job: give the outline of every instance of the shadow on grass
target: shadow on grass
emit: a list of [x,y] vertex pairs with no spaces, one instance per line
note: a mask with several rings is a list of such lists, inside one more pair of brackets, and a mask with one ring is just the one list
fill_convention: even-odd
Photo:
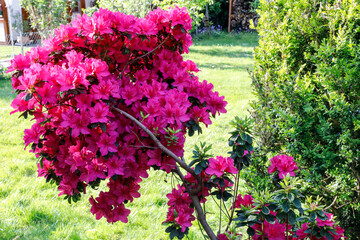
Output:
[[194,45],[199,46],[235,46],[254,47],[258,46],[258,33],[256,32],[242,32],[238,33],[234,33],[236,34],[230,33],[222,33],[215,35],[208,36],[206,34],[198,36],[193,36],[193,39]]
[[202,50],[200,49],[191,49],[192,54],[193,53],[202,54],[213,56],[223,57],[234,58],[252,58],[253,54],[253,52],[251,51],[239,51],[239,49],[233,49],[229,48],[225,50],[221,49]]
[[210,69],[217,70],[243,70],[247,71],[248,66],[245,65],[241,66],[239,64],[221,63],[215,64],[213,63],[201,64],[202,63],[198,64],[199,69],[207,69],[212,70]]
[[13,94],[13,91],[11,83],[11,76],[8,76],[0,75],[0,99],[6,100],[10,101],[16,97],[16,94]]

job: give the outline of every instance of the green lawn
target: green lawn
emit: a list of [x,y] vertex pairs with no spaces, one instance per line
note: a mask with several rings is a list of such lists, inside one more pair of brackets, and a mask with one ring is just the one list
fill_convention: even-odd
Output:
[[[2,60],[11,59],[13,50],[14,50],[14,54],[16,55],[21,53],[21,47],[19,46],[14,46],[14,48],[10,45],[0,45],[0,60]],[[24,53],[32,48],[29,47],[24,47]]]
[[[103,219],[97,222],[89,210],[90,205],[87,199],[93,191],[89,191],[87,196],[77,203],[69,205],[62,197],[57,197],[58,192],[54,186],[45,183],[45,179],[36,177],[36,157],[24,150],[23,137],[23,130],[30,127],[31,123],[22,119],[18,119],[16,115],[9,116],[11,110],[9,106],[14,96],[8,79],[4,79],[0,76],[0,189],[0,239],[108,239],[169,239],[161,222],[165,220],[167,209],[167,200],[166,195],[171,189],[170,178],[159,172],[151,172],[149,179],[145,179],[141,185],[141,197],[129,205],[131,212],[128,224],[121,223],[109,224]],[[227,143],[229,128],[229,123],[236,115],[245,117],[247,104],[252,97],[250,87],[250,80],[246,68],[251,68],[253,63],[252,54],[253,49],[257,44],[257,35],[253,33],[244,33],[237,35],[229,35],[208,39],[195,41],[189,55],[185,57],[197,63],[202,71],[198,73],[201,79],[206,79],[215,85],[215,90],[226,96],[228,113],[214,120],[209,129],[204,129],[204,135],[188,138],[186,146],[186,158],[189,159],[193,145],[200,141],[204,141],[214,144],[213,154],[218,155],[225,155],[228,150]],[[215,224],[218,220],[214,207],[210,206],[208,217],[210,224]],[[190,231],[189,239],[202,239],[200,232],[196,226]]]

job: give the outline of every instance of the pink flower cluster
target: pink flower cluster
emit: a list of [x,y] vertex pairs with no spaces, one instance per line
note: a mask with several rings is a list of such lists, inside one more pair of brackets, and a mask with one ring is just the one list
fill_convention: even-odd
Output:
[[[326,220],[322,220],[318,218],[316,219],[318,228],[319,227],[324,227],[326,226],[334,228],[336,232],[336,234],[330,232],[334,240],[338,240],[344,238],[344,234],[345,230],[335,223],[333,219],[333,215],[329,213],[325,213],[325,215],[329,218]],[[309,227],[309,223],[303,223],[301,227],[296,233],[298,237],[297,239],[304,239],[308,238],[312,240],[327,240],[327,238],[325,237],[319,238],[321,239],[314,237],[308,235],[310,234],[305,232]],[[312,233],[315,234],[317,233]]]
[[[205,203],[207,201],[206,197],[208,197],[213,189],[223,192],[229,189],[233,184],[227,180],[223,179],[224,183],[221,187],[217,181],[216,183],[211,181],[212,176],[222,177],[226,173],[237,173],[237,170],[234,166],[233,159],[219,156],[218,157],[209,159],[209,165],[207,169],[200,172],[199,176],[201,177],[202,181],[202,190],[198,194],[201,203]],[[183,232],[192,225],[191,222],[196,219],[192,215],[194,211],[193,207],[191,204],[192,202],[184,186],[178,185],[178,188],[172,190],[172,193],[167,195],[169,208],[167,218],[164,222],[165,223],[175,224],[175,226],[180,226],[182,231]],[[188,173],[184,178],[186,182],[188,188],[193,189],[198,189],[198,181],[192,174]]]
[[195,217],[193,216],[194,210],[190,205],[192,201],[188,193],[184,191],[186,187],[178,185],[178,188],[172,190],[172,193],[167,194],[167,198],[169,199],[168,203],[169,209],[167,215],[167,219],[163,222],[166,223],[174,223],[180,226],[182,232],[185,232],[186,228],[193,226],[191,222],[195,220]]
[[209,161],[209,165],[207,169],[205,171],[206,174],[211,175],[216,175],[217,177],[221,177],[224,173],[228,173],[235,174],[239,171],[234,167],[234,161],[232,158],[228,157],[217,156],[216,158],[210,158]]
[[251,206],[252,208],[253,206],[254,200],[252,196],[250,195],[244,195],[244,196],[243,198],[241,194],[239,194],[236,199],[234,206],[236,208],[241,208],[242,206],[247,207]]
[[[252,239],[257,240],[263,239],[280,240],[293,240],[294,238],[290,236],[287,239],[286,234],[286,223],[284,223],[280,224],[276,219],[274,224],[269,223],[265,220],[263,224],[263,225],[259,224],[255,224],[255,225],[251,227],[254,229],[256,233],[253,237]],[[292,226],[288,224],[288,230],[291,235],[291,230]],[[271,214],[275,215],[277,214],[273,213]]]
[[294,177],[295,175],[294,171],[299,169],[294,161],[293,157],[285,155],[278,155],[269,160],[271,161],[271,165],[268,169],[268,173],[270,174],[275,172],[276,170],[279,171],[279,178],[282,179],[288,174]]
[[[185,137],[188,128],[185,124],[190,121],[207,125],[211,124],[210,116],[226,112],[224,97],[213,91],[213,84],[200,80],[193,74],[199,70],[191,60],[185,61],[181,55],[188,50],[192,43],[189,31],[191,27],[191,19],[185,8],[175,8],[168,11],[158,10],[152,11],[143,19],[102,9],[91,17],[84,15],[73,22],[56,30],[54,37],[44,42],[44,46],[35,48],[23,55],[15,56],[8,71],[13,72],[12,84],[14,89],[18,94],[11,105],[15,110],[11,113],[20,112],[25,116],[32,115],[35,121],[30,129],[25,130],[24,142],[26,146],[30,145],[37,156],[43,158],[43,164],[39,164],[39,176],[49,177],[55,175],[58,182],[60,194],[71,195],[85,193],[86,187],[100,181],[112,178],[108,184],[109,189],[95,198],[89,198],[92,205],[91,211],[98,218],[105,217],[110,222],[120,221],[126,222],[130,211],[125,208],[125,203],[139,197],[139,182],[148,176],[147,171],[152,165],[169,173],[176,165],[175,161],[161,152],[145,132],[129,119],[113,110],[119,108],[136,118],[155,134],[162,143],[179,156],[183,156]],[[168,142],[166,128],[181,130],[176,133],[177,141]]]

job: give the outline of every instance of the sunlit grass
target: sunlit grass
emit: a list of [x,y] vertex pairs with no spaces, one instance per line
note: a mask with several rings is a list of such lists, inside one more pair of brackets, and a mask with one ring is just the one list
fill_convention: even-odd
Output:
[[[12,47],[11,45],[0,45],[0,60],[11,59],[14,53],[14,55],[16,55],[21,53],[21,48],[20,46],[16,46]],[[25,52],[31,49],[30,47],[23,47],[23,51]]]
[[[9,79],[0,78],[0,149],[0,239],[55,239],[169,239],[161,222],[165,220],[167,209],[167,200],[166,195],[171,189],[171,177],[159,172],[151,172],[150,177],[142,182],[141,197],[128,205],[132,212],[129,217],[129,223],[125,224],[121,223],[109,224],[103,219],[97,221],[89,211],[90,205],[87,199],[92,193],[97,194],[95,190],[89,190],[88,194],[79,202],[70,205],[60,197],[57,197],[58,193],[56,187],[45,183],[45,179],[37,178],[36,158],[23,147],[23,130],[32,126],[30,121],[17,118],[17,114],[10,116],[11,109],[10,104],[14,97]],[[251,68],[253,63],[252,56],[253,47],[257,44],[257,35],[249,33],[232,36],[223,36],[194,42],[194,44],[186,58],[191,59],[198,64],[201,71],[199,75],[201,79],[206,79],[214,84],[216,91],[226,96],[228,113],[213,120],[213,124],[207,129],[203,129],[203,135],[193,137],[188,139],[186,145],[186,159],[190,159],[193,146],[200,141],[205,141],[213,144],[213,155],[225,155],[229,150],[227,143],[229,129],[229,123],[236,115],[245,117],[247,104],[252,97],[250,89],[250,80],[246,68]],[[218,219],[214,206],[208,206],[208,217],[210,224],[216,225]],[[201,239],[201,233],[196,226],[189,232],[189,239]]]

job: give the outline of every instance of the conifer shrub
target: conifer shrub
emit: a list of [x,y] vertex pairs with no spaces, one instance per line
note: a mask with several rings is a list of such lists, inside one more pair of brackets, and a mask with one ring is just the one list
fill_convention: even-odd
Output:
[[353,232],[354,236],[359,236],[356,226],[360,226],[360,150],[360,41],[360,8],[359,1],[351,1],[279,0],[267,1],[263,0],[258,11],[261,17],[257,28],[260,37],[259,44],[255,51],[255,67],[252,73],[254,92],[257,98],[251,105],[251,113],[255,120],[254,129],[258,145],[257,157],[253,160],[257,169],[250,169],[253,185],[269,186],[265,181],[255,183],[266,169],[266,162],[271,154],[287,153],[295,157],[296,161],[307,171],[302,171],[302,176],[307,182],[307,194],[322,196],[328,207],[336,215],[345,228]]

